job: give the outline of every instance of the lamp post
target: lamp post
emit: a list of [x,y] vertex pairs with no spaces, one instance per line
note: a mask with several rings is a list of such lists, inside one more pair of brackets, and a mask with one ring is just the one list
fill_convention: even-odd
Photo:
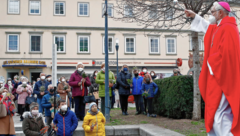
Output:
[[108,56],[108,15],[107,11],[108,7],[108,0],[105,0],[105,9],[104,13],[105,19],[105,117],[107,122],[110,122],[110,106],[111,108],[110,104],[109,91],[109,74],[108,59],[109,61]]
[[118,76],[118,57],[119,43],[119,39],[117,37],[116,42],[116,47],[115,45],[116,50],[116,54],[117,66],[117,78]]

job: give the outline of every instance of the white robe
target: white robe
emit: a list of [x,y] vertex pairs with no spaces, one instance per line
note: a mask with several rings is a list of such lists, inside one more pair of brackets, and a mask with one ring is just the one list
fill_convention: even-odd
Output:
[[[213,128],[208,134],[208,136],[233,136],[232,132],[231,134],[231,129],[232,125],[233,117],[232,111],[228,101],[225,96],[224,93],[222,93],[222,97],[218,108],[215,114],[214,119]],[[206,33],[209,25],[210,25],[210,23],[200,16],[196,14],[195,18],[194,19],[191,24],[191,30],[193,31]],[[214,74],[212,70],[211,67],[207,61],[208,68],[211,75],[215,75]],[[218,21],[218,25],[219,25],[221,21],[222,20]]]

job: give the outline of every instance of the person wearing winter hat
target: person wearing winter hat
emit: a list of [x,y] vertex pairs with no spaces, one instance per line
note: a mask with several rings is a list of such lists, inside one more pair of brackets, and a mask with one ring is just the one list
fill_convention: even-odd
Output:
[[88,111],[86,116],[84,118],[83,124],[82,126],[85,132],[85,136],[92,136],[94,135],[105,136],[105,126],[106,120],[104,116],[97,108],[97,104],[94,102],[92,102],[89,107],[89,111]]
[[39,113],[39,107],[38,103],[32,102],[29,107],[30,111],[31,112],[24,112],[23,117],[24,119],[22,125],[22,129],[25,135],[28,136],[40,136],[40,130],[44,128],[45,126],[43,120],[42,115],[43,114]]
[[74,112],[68,109],[68,107],[66,101],[61,99],[61,100],[58,101],[58,107],[60,110],[56,113],[54,118],[53,121],[54,125],[53,128],[57,133],[58,136],[72,136],[74,132],[78,125],[78,120]]
[[49,83],[52,84],[52,77],[51,79],[52,76],[51,75],[47,75],[46,78]]

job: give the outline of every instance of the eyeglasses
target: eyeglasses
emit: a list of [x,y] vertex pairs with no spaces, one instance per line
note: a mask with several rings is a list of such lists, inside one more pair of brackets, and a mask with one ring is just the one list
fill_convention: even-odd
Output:
[[215,10],[215,11],[211,11],[211,14],[216,13],[214,12],[218,11],[220,10]]

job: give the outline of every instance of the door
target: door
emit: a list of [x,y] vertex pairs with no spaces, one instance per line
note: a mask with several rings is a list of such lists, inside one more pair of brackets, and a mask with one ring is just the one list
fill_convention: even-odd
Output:
[[40,75],[40,72],[32,72],[31,75],[31,81],[29,82],[37,81],[37,77],[38,79]]
[[13,80],[15,75],[19,75],[19,73],[17,72],[8,72],[7,77],[7,78],[11,78]]

